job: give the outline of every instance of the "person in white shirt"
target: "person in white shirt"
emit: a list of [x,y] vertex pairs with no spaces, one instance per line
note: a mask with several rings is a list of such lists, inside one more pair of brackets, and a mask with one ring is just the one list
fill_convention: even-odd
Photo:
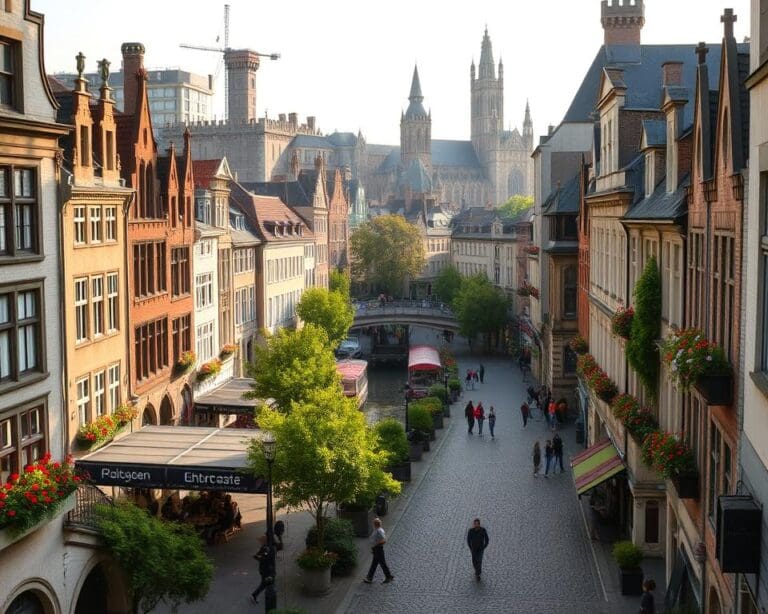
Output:
[[374,574],[380,564],[385,577],[383,584],[391,582],[394,578],[387,565],[384,552],[384,545],[386,542],[386,534],[382,526],[380,518],[375,518],[373,522],[374,528],[370,538],[373,558],[367,575],[363,581],[368,584],[372,583]]

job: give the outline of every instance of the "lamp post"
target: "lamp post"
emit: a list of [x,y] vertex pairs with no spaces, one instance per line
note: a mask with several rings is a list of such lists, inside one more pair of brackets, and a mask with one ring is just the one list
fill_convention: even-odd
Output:
[[445,372],[444,375],[445,396],[446,400],[446,405],[450,405],[449,398],[449,392],[448,387],[449,377],[447,372]]
[[404,387],[405,411],[405,431],[407,436],[409,429],[409,419],[408,412],[409,408],[410,392],[410,386],[407,382]]
[[266,517],[267,527],[267,544],[269,552],[272,581],[265,587],[265,612],[269,612],[277,608],[277,596],[275,587],[276,581],[276,568],[274,536],[273,504],[272,499],[272,466],[275,458],[277,442],[271,433],[267,433],[262,440],[262,448],[264,456],[268,466],[268,484]]

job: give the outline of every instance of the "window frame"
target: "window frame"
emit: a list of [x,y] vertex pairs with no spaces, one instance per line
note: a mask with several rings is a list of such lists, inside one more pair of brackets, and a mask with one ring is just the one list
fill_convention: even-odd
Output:
[[[5,482],[11,472],[20,473],[28,462],[24,462],[24,450],[39,445],[40,457],[25,459],[30,462],[41,458],[44,453],[50,449],[48,434],[48,406],[46,397],[40,397],[10,408],[4,409],[0,417],[0,432],[5,431],[10,434],[10,445],[3,446],[0,439],[0,482]],[[37,431],[24,436],[24,429],[23,422],[28,419],[29,413],[37,411]],[[44,442],[41,447],[38,442]]]
[[0,69],[0,78],[8,78],[10,85],[10,93],[8,102],[3,102],[0,98],[0,109],[8,109],[23,113],[23,79],[22,48],[22,41],[12,38],[3,35],[0,39],[0,45],[9,49],[10,55],[9,64],[12,72]]
[[[7,346],[8,374],[0,378],[0,390],[6,390],[30,383],[30,379],[36,376],[43,377],[46,373],[47,365],[45,335],[45,308],[43,286],[43,282],[32,282],[23,284],[0,286],[0,296],[8,296],[7,309],[8,320],[0,324],[0,334],[7,333]],[[35,324],[34,337],[34,351],[35,365],[31,368],[21,369],[19,333],[21,329]],[[30,292],[34,293],[35,301],[35,316],[20,319],[18,302],[19,296]]]
[[[0,194],[0,213],[3,219],[2,230],[3,236],[0,243],[4,250],[0,254],[0,264],[13,264],[22,260],[40,260],[44,255],[42,237],[42,221],[40,166],[27,164],[1,164],[0,169],[0,174],[4,175],[5,194]],[[30,236],[31,248],[18,247],[19,234],[18,227],[19,207],[31,207],[31,225]],[[31,196],[16,195],[16,171],[29,171],[33,174],[30,182]],[[0,180],[0,186],[4,182]]]

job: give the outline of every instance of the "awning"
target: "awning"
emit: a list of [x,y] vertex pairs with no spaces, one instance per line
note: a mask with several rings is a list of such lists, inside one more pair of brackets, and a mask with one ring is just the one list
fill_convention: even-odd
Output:
[[253,380],[249,378],[234,378],[194,399],[195,413],[208,412],[224,414],[254,414],[255,410],[263,401],[257,399],[249,399],[243,398],[243,394],[252,391]]
[[75,462],[76,468],[87,472],[89,481],[97,485],[137,488],[154,488],[259,493],[267,493],[267,482],[247,471],[247,447],[250,440],[261,436],[261,431],[249,429],[227,429],[175,426],[147,426],[115,441]]
[[571,458],[571,464],[575,484],[578,496],[583,494],[591,489],[624,470],[625,466],[618,452],[609,439],[604,439]]
[[439,370],[441,367],[440,357],[438,352],[434,347],[426,345],[412,346],[409,352],[408,367],[409,370]]

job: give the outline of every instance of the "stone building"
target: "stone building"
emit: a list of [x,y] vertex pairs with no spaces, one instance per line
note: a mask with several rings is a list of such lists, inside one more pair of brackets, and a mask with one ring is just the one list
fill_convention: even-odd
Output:
[[172,424],[188,417],[192,407],[192,394],[185,375],[177,377],[174,368],[183,353],[193,350],[195,318],[192,288],[192,248],[195,236],[193,203],[194,193],[189,132],[183,138],[184,150],[179,157],[172,143],[167,156],[159,156],[153,133],[146,84],[146,71],[143,66],[144,46],[139,43],[124,43],[122,49],[125,75],[125,113],[117,115],[118,151],[121,163],[121,176],[137,195],[131,206],[127,225],[130,371],[129,384],[130,395],[138,407],[142,424]]

